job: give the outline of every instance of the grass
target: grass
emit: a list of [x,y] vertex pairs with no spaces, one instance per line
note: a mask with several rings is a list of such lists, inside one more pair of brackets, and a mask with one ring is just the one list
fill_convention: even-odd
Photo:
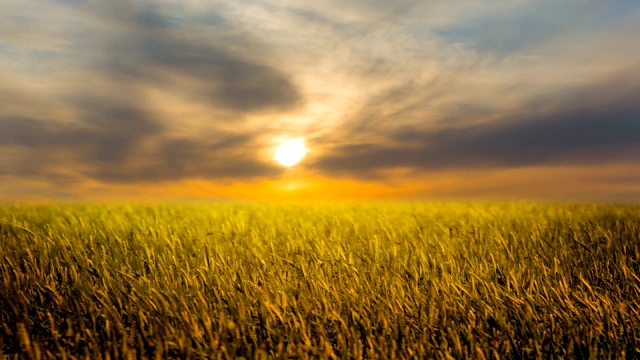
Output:
[[182,205],[68,205],[62,206],[0,205],[0,353],[33,358],[191,358],[206,357],[229,358],[315,357],[326,358],[556,358],[640,358],[640,205],[623,205],[515,203],[410,203],[341,204],[337,205],[188,204]]

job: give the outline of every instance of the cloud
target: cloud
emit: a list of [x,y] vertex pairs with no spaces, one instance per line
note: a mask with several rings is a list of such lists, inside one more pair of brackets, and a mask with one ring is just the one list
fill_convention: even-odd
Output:
[[[62,182],[85,177],[107,182],[157,181],[191,178],[246,178],[272,175],[280,171],[257,159],[260,131],[243,123],[247,116],[275,111],[285,112],[297,106],[302,100],[299,91],[287,74],[271,65],[266,51],[248,56],[255,41],[245,34],[223,35],[232,31],[221,21],[212,22],[217,36],[202,36],[192,34],[198,28],[187,19],[173,15],[169,8],[121,1],[107,4],[93,3],[73,3],[73,8],[80,16],[93,18],[90,26],[70,40],[69,51],[81,59],[81,65],[59,75],[66,85],[53,85],[54,93],[44,91],[29,93],[29,89],[20,89],[22,107],[6,107],[0,114],[0,151],[11,154],[11,161],[1,171],[6,175],[54,179],[54,173],[65,172]],[[158,92],[197,105],[198,111],[211,116],[207,131],[196,135],[174,132],[182,119],[174,117],[169,105],[155,101],[149,94]],[[6,86],[1,91],[9,94],[18,92],[18,86],[13,89]],[[37,106],[37,111],[22,111],[30,105]]]
[[[409,168],[417,170],[439,170],[450,169],[523,167],[537,165],[560,165],[618,163],[625,162],[640,163],[640,107],[635,100],[640,97],[640,88],[633,74],[626,79],[615,79],[606,83],[596,84],[587,89],[580,89],[569,95],[558,94],[550,95],[512,113],[499,116],[490,121],[444,124],[432,128],[417,126],[404,126],[388,131],[382,142],[349,142],[336,146],[325,156],[312,165],[323,171],[343,172],[351,175],[368,176],[380,170],[399,168]],[[346,139],[358,139],[358,134],[349,131],[359,131],[365,127],[350,127],[342,137]],[[355,123],[366,124],[366,119],[362,119]]]
[[[252,41],[249,37],[236,36],[204,37],[195,35],[189,20],[162,14],[153,7],[138,8],[129,4],[112,8],[98,7],[99,15],[109,14],[110,30],[115,32],[115,36],[105,35],[103,53],[97,64],[106,75],[124,81],[142,82],[147,85],[170,88],[195,97],[200,101],[207,102],[214,106],[243,113],[268,109],[286,110],[296,106],[301,99],[297,89],[285,73],[266,64],[265,54],[254,54],[249,58],[239,52],[235,53],[232,49],[250,46]],[[209,30],[224,34],[228,30],[222,22]]]
[[[51,122],[27,118],[0,118],[0,147],[8,158],[0,171],[0,175],[24,176],[30,178],[43,178],[64,183],[78,181],[82,176],[106,182],[119,183],[149,181],[162,181],[195,178],[220,179],[227,178],[251,178],[278,174],[280,170],[257,159],[258,150],[253,136],[245,134],[221,133],[205,138],[180,138],[168,136],[159,125],[144,114],[131,109],[112,109],[107,113],[102,113],[110,120],[103,123],[61,126]],[[66,170],[64,176],[60,176],[60,170]]]

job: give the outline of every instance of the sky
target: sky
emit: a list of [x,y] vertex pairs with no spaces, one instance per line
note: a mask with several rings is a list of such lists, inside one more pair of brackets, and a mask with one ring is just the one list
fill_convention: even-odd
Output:
[[[56,1],[0,0],[0,200],[211,199],[271,199],[486,198],[640,200],[640,3],[636,0],[395,0],[256,0]],[[289,139],[304,139],[309,153],[298,165],[287,169],[272,159],[277,146]]]

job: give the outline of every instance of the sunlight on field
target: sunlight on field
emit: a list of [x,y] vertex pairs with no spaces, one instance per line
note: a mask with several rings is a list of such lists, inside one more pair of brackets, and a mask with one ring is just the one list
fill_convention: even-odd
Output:
[[228,204],[0,206],[0,354],[50,354],[116,358],[133,357],[338,357],[357,358],[388,354],[399,358],[580,357],[622,357],[640,354],[640,206],[515,203],[459,203],[390,202],[377,204],[307,205]]

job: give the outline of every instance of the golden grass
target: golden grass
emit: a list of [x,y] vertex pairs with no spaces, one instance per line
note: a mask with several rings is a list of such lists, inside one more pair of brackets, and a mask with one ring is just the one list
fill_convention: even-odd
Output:
[[507,203],[404,203],[321,205],[197,204],[169,205],[71,205],[59,206],[7,205],[0,207],[0,354],[15,354],[33,358],[237,358],[307,357],[322,358],[534,358],[561,357],[594,358],[631,358],[640,356],[640,206],[627,205]]

